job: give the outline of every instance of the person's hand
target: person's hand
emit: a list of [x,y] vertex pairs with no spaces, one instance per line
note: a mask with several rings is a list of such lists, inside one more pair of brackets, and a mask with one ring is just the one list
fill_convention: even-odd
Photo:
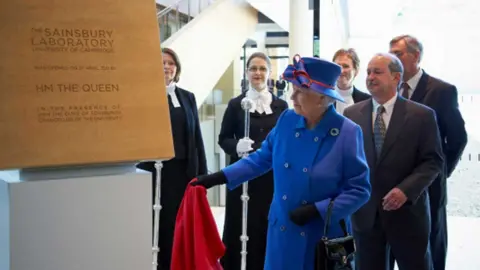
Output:
[[297,225],[302,226],[303,226],[315,218],[320,217],[320,214],[317,209],[315,205],[311,205],[301,206],[290,212],[290,220]]
[[243,138],[238,141],[236,148],[237,153],[240,157],[244,154],[248,153],[253,150],[252,146],[254,142],[254,141],[248,138]]
[[190,185],[195,186],[199,185],[204,187],[207,189],[218,185],[225,184],[227,181],[226,177],[222,170],[221,171],[208,175],[197,176],[197,178],[190,183]]
[[408,199],[404,192],[398,188],[393,188],[383,199],[383,203],[382,203],[384,211],[391,211],[396,210],[403,206],[407,200]]

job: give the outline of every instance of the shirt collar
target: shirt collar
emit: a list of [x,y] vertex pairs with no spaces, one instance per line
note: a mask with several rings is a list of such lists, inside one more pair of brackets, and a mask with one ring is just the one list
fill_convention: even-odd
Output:
[[176,83],[172,81],[169,85],[166,86],[167,93],[169,94],[173,94],[175,92],[176,84]]
[[253,100],[263,99],[264,101],[268,100],[271,95],[269,91],[265,88],[259,91],[256,90],[252,88],[248,88],[250,89],[247,92],[247,97]]
[[[382,105],[385,109],[385,113],[389,115],[393,112],[393,110],[395,103],[397,99],[398,94],[396,93],[394,94],[396,95]],[[373,112],[376,113],[378,108],[382,104],[379,104],[376,100],[372,98],[373,108]]]
[[252,100],[253,102],[252,107],[250,110],[252,113],[256,111],[261,114],[264,113],[269,114],[273,114],[272,110],[270,106],[273,100],[272,95],[268,90],[267,88],[264,89],[260,91],[255,90],[251,88],[246,92],[246,97]]
[[353,89],[354,91],[353,85],[351,85],[353,86],[346,90],[338,89],[340,88],[336,87],[337,92],[343,97],[350,96],[353,94]]
[[418,69],[420,70],[411,78],[406,82],[408,85],[410,89],[415,90],[423,74],[423,70],[422,69]]

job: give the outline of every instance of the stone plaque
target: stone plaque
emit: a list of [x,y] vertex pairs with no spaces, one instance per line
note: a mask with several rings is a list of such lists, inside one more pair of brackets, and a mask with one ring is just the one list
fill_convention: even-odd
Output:
[[0,169],[98,164],[135,161],[149,159],[167,159],[173,156],[173,148],[167,99],[163,74],[163,67],[155,2],[150,0],[1,0],[0,8]]

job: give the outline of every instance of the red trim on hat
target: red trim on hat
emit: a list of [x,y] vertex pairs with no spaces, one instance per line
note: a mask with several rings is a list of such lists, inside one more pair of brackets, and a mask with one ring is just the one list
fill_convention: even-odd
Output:
[[[308,83],[302,83],[302,86],[306,86],[306,87],[310,88],[312,84],[315,84],[322,87],[330,89],[335,89],[335,87],[318,81],[311,79],[308,73],[304,71],[299,70],[295,70],[294,72],[293,70],[293,77],[285,77],[283,73],[281,78],[286,79],[293,80],[300,76],[303,77],[308,80]],[[291,64],[287,65],[292,68],[295,69],[295,66]],[[303,60],[301,60],[299,61],[303,63]]]

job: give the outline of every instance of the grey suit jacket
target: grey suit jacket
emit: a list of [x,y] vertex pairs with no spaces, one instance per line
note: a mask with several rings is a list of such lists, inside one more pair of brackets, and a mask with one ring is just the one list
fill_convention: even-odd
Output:
[[[444,161],[443,157],[439,132],[434,111],[426,106],[410,101],[398,96],[394,107],[381,153],[377,158],[373,139],[372,98],[355,104],[345,110],[344,115],[359,125],[363,130],[365,151],[370,171],[370,179],[372,186],[372,192],[370,200],[352,216],[352,222],[354,229],[358,231],[367,230],[373,226],[377,214],[386,221],[403,220],[407,223],[411,221],[411,225],[418,223],[429,223],[429,210],[428,195],[425,191],[442,170]],[[396,187],[400,188],[408,197],[407,203],[399,209],[394,211],[383,211],[382,206],[382,199],[389,191]],[[426,226],[412,226],[423,230],[427,229],[426,224],[422,224]],[[397,215],[394,219],[390,217]],[[402,216],[400,220],[398,215]]]

